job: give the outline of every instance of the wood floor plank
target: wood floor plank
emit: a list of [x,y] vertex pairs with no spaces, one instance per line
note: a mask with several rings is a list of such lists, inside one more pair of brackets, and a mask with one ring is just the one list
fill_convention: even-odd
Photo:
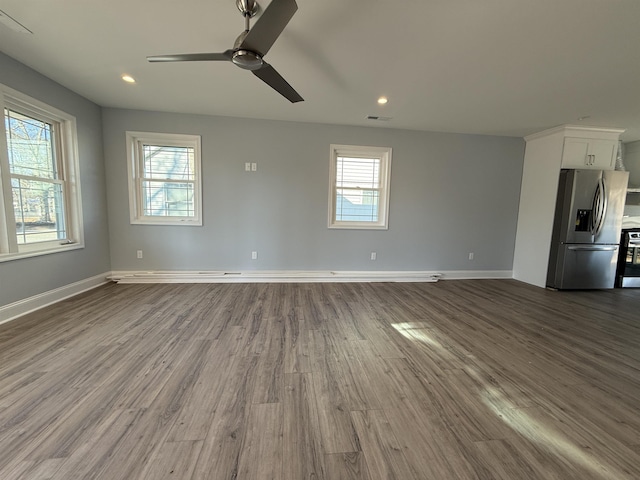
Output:
[[[60,467],[52,478],[59,479],[79,480],[88,478],[103,479],[125,479],[114,472],[105,472],[104,467],[113,454],[128,437],[131,433],[133,426],[143,421],[145,410],[118,410],[110,411],[98,425],[92,431],[93,435],[80,445],[61,463]],[[19,478],[7,476],[2,478]]]
[[322,438],[322,442],[326,453],[340,453],[351,452],[360,450],[357,436],[355,432],[346,399],[339,385],[339,381],[332,372],[330,365],[335,361],[331,358],[332,350],[326,343],[325,334],[319,330],[312,330],[312,381],[319,419],[319,427]]
[[283,406],[277,402],[269,404],[252,404],[242,450],[239,460],[238,473],[238,478],[250,480],[279,480],[283,478],[283,448],[282,444],[283,430]]
[[[318,411],[319,427],[322,438],[322,444],[326,453],[344,453],[360,450],[360,442],[356,433],[351,416],[346,408],[339,404],[335,405],[331,404],[326,405],[318,401],[317,407]],[[314,381],[314,391],[322,390],[323,386],[317,386],[316,380],[317,374],[312,374]]]
[[381,409],[381,403],[366,374],[366,368],[361,363],[353,348],[353,342],[360,342],[364,340],[356,340],[352,341],[334,338],[330,335],[325,334],[315,336],[315,341],[324,341],[322,349],[324,353],[324,363],[323,367],[335,382],[347,409],[352,410],[358,410]]
[[193,441],[167,442],[160,445],[149,458],[139,476],[140,480],[171,480],[176,478],[187,479],[191,478],[194,468],[202,447],[203,440]]
[[217,407],[193,473],[193,480],[207,480],[211,478],[212,472],[220,478],[236,478],[239,470],[239,458],[243,449],[251,405],[251,396],[253,389],[258,356],[252,356],[241,357],[234,367],[228,378],[227,388],[225,389]]
[[333,454],[329,454],[325,456],[326,474],[326,479],[337,480],[370,480],[366,463],[362,452],[349,452],[351,453]]
[[51,480],[55,476],[57,471],[64,460],[65,459],[48,459],[40,462],[34,461],[23,461],[16,465],[14,470],[8,470],[4,472],[5,477],[1,478],[22,478],[32,480]]
[[283,369],[284,373],[304,373],[312,371],[310,352],[310,335],[308,325],[303,316],[302,309],[298,306],[294,306],[284,318],[285,328],[284,364]]
[[320,480],[331,480],[336,477],[327,474],[324,462],[324,451],[320,433],[318,412],[314,396],[312,374],[286,374],[283,403],[283,472],[282,479],[287,480],[309,479]]
[[211,347],[202,360],[202,367],[195,381],[191,392],[180,409],[167,437],[167,441],[175,443],[179,442],[205,440],[217,407],[230,378],[230,372],[234,370],[235,364],[240,358],[236,355],[231,354],[220,344],[218,339],[211,343]]
[[355,428],[360,440],[364,456],[370,468],[371,479],[387,479],[408,480],[421,478],[422,474],[410,465],[406,458],[402,447],[397,440],[383,411],[379,410],[370,410],[366,411],[356,411],[352,412]]
[[285,323],[283,318],[279,317],[271,317],[262,320],[263,328],[268,332],[265,336],[264,343],[259,354],[258,370],[252,394],[252,402],[257,404],[262,403],[279,403],[283,395],[283,385],[285,346]]
[[490,477],[496,480],[511,480],[515,478],[520,480],[551,479],[560,479],[558,473],[536,462],[532,462],[528,459],[522,458],[519,450],[512,445],[509,441],[501,440],[490,440],[484,441],[474,442],[474,447],[478,450],[475,456],[477,463],[483,471],[490,472]]
[[402,407],[398,408],[386,408],[384,412],[397,439],[398,444],[415,473],[417,478],[453,478],[462,480],[480,478],[492,478],[473,462],[473,457],[469,450],[469,444],[458,438],[437,415],[425,408],[420,408],[414,405],[409,406],[413,408]]
[[381,409],[390,406],[396,407],[406,402],[408,398],[406,393],[407,387],[396,374],[392,370],[386,362],[386,359],[378,355],[372,343],[368,340],[349,341],[349,347],[362,366],[364,373],[372,391],[372,395],[377,398]]

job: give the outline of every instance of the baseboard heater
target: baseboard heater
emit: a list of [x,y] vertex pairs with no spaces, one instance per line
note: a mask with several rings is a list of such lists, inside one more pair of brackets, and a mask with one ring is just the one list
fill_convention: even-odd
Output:
[[127,271],[125,272],[113,272],[109,278],[116,283],[254,283],[270,282],[277,283],[314,282],[437,282],[443,275],[435,272],[411,271],[377,271],[373,272],[361,271]]

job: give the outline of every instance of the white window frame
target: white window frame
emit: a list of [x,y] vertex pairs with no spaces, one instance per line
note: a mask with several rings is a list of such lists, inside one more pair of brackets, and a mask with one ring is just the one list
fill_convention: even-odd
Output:
[[[130,224],[162,225],[202,226],[201,150],[201,136],[195,135],[164,133],[127,131],[126,135],[129,188]],[[143,197],[142,186],[143,160],[142,148],[144,144],[194,148],[194,181],[184,181],[184,183],[192,183],[194,187],[194,216],[177,216],[143,215]]]
[[[387,230],[388,226],[391,171],[392,149],[387,147],[344,145],[331,144],[330,157],[329,203],[328,216],[328,228],[335,229],[358,229]],[[378,159],[380,163],[380,179],[378,211],[378,222],[360,221],[336,221],[337,185],[337,158],[346,156],[357,158]]]
[[[3,117],[0,127],[0,262],[76,249],[84,248],[84,237],[80,181],[76,118],[58,109],[0,83],[0,105]],[[62,185],[64,203],[64,215],[66,238],[18,245],[16,226],[16,221],[13,203],[7,140],[4,117],[4,109],[6,108],[54,125],[55,133],[56,160],[58,171],[58,178],[55,183]]]

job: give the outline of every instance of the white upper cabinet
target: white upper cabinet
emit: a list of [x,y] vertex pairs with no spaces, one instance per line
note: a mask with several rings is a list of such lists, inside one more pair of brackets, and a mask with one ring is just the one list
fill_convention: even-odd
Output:
[[562,168],[591,169],[613,170],[615,166],[615,161],[617,152],[618,144],[617,140],[590,138],[565,137],[562,158]]

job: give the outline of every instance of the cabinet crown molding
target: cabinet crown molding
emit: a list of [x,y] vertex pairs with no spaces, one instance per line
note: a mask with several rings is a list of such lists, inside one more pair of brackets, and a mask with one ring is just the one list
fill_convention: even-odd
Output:
[[567,125],[569,124],[555,127],[523,137],[526,142],[539,138],[555,134],[563,134],[562,136],[567,137],[598,138],[618,140],[620,135],[625,132],[625,129],[592,126],[576,125]]

